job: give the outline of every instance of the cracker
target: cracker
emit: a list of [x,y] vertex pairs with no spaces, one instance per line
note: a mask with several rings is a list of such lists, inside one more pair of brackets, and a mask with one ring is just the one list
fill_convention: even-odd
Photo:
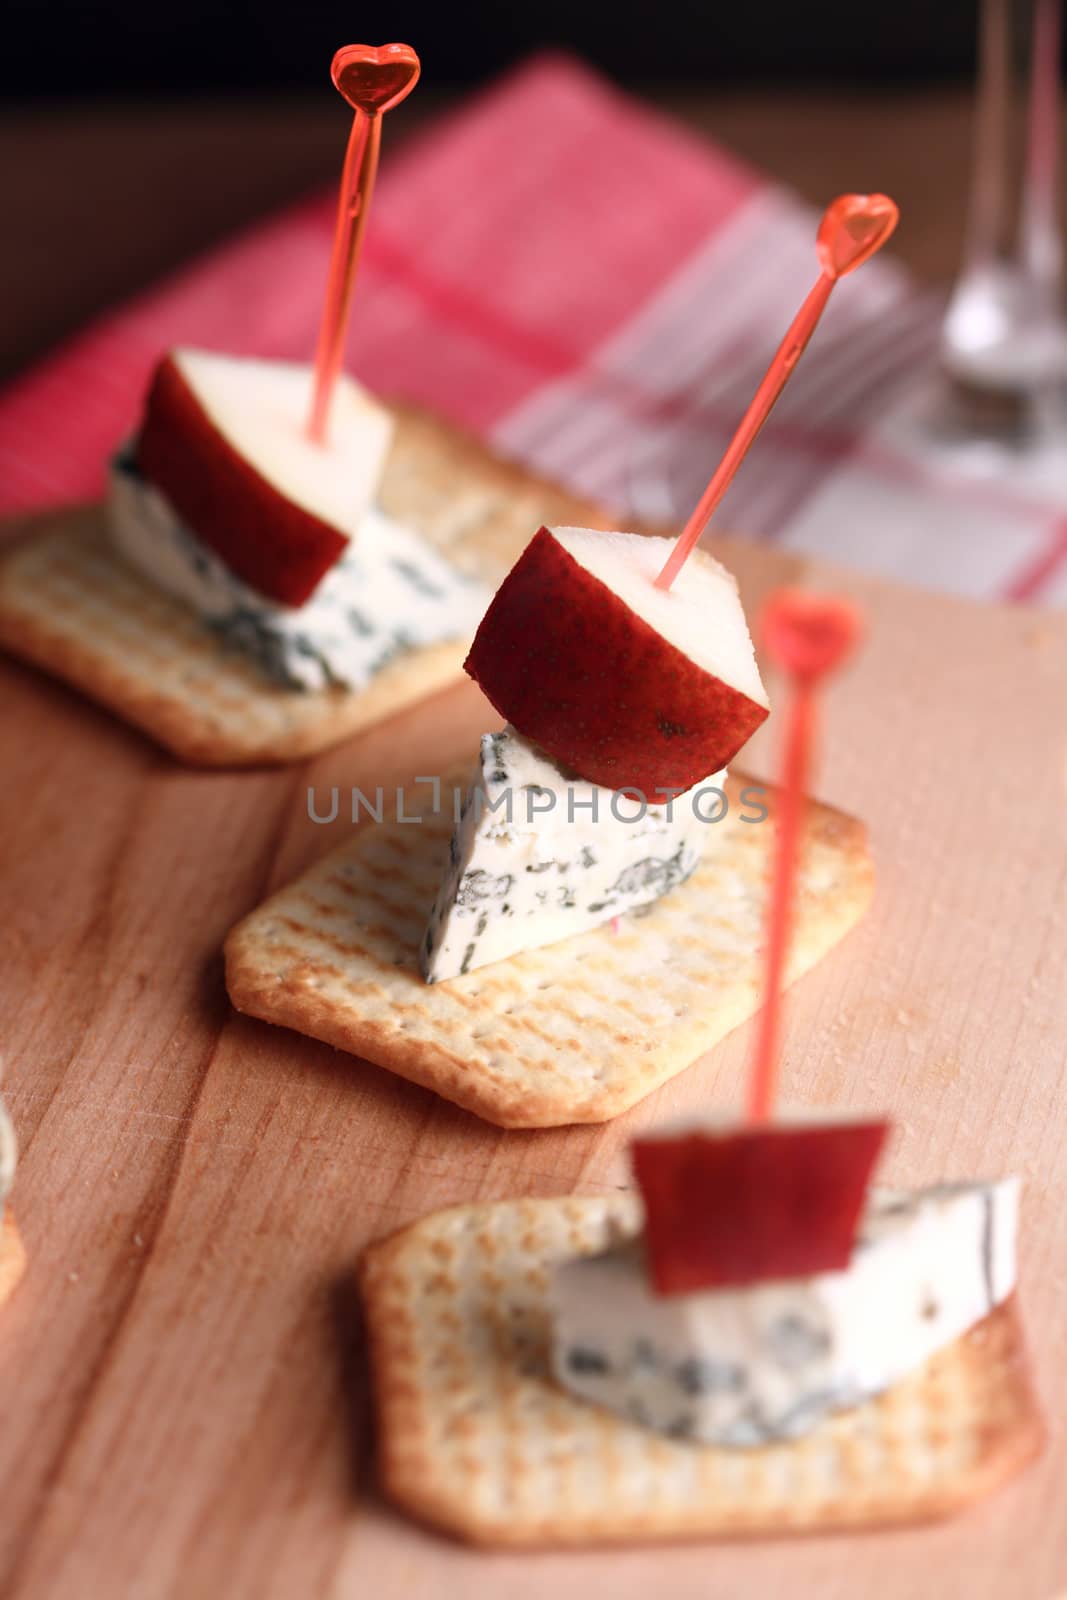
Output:
[[26,1263],[25,1252],[12,1210],[9,1204],[0,1214],[0,1307],[14,1291],[22,1277]]
[[[760,949],[773,825],[743,821],[737,795],[750,780],[738,773],[728,780],[729,811],[708,842],[703,862],[687,881],[651,905],[596,929],[431,986],[418,973],[417,951],[446,861],[452,825],[449,781],[444,782],[439,816],[405,796],[407,812],[424,818],[418,826],[387,820],[367,825],[236,926],[226,943],[227,987],[237,1009],[325,1041],[425,1086],[501,1127],[539,1127],[606,1120],[618,1115],[688,1065],[756,1010],[762,975]],[[790,974],[793,979],[820,959],[859,919],[872,896],[873,874],[861,823],[814,801],[808,808]]]
[[[103,507],[52,514],[0,556],[0,646],[73,685],[148,734],[183,761],[204,766],[237,766],[294,761],[327,748],[460,679],[468,638],[424,648],[395,660],[358,693],[338,688],[303,693],[270,683],[254,663],[223,647],[189,608],[157,589],[124,563],[110,546]],[[395,440],[383,478],[380,501],[390,516],[408,522],[453,559],[458,567],[495,587],[542,522],[605,524],[604,511],[546,484],[514,464],[496,459],[478,442],[437,419],[400,407]]]
[[484,1545],[534,1546],[810,1533],[915,1523],[945,1516],[992,1490],[1040,1452],[1044,1431],[1028,1372],[1015,1297],[905,1380],[873,1401],[826,1419],[801,1440],[751,1449],[730,1449],[670,1440],[567,1393],[549,1375],[548,1265],[553,1261],[597,1251],[640,1225],[635,1195],[531,1200],[452,1208],[429,1217],[367,1250],[360,1266],[378,1417],[380,1467],[385,1491],[404,1510],[453,1535]]

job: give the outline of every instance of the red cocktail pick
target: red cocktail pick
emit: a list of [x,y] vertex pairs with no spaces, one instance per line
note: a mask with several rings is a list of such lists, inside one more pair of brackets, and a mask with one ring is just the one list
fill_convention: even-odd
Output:
[[897,206],[888,196],[847,194],[836,198],[824,212],[817,232],[816,249],[822,271],[785,336],[736,433],[656,581],[658,588],[669,589],[702,533],[782,391],[812,335],[836,282],[870,258],[892,234],[899,217]]
[[799,837],[815,730],[818,686],[843,663],[858,642],[863,628],[860,613],[850,602],[838,596],[783,589],[772,595],[763,610],[761,632],[768,655],[792,683],[793,699],[789,707],[784,760],[777,809],[777,839],[767,917],[764,998],[750,1087],[749,1112],[754,1122],[766,1121],[773,1103],[780,1022],[781,990],[793,919]]
[[767,917],[764,995],[750,1085],[746,1127],[634,1141],[633,1168],[645,1201],[647,1261],[655,1292],[669,1295],[840,1270],[848,1265],[872,1170],[889,1130],[885,1119],[790,1126],[771,1125],[776,1077],[782,984],[792,928],[799,840],[813,743],[819,686],[853,651],[862,630],[858,610],[842,597],[784,589],[772,594],[762,616],[762,635],[769,656],[792,683],[777,815],[777,838]]
[[350,45],[337,50],[331,66],[332,81],[355,113],[344,162],[332,254],[315,361],[313,400],[308,426],[309,437],[320,443],[325,439],[330,400],[342,362],[350,304],[379,157],[382,114],[400,103],[413,90],[421,69],[416,52],[403,43],[380,46]]
[[872,1170],[889,1131],[885,1118],[782,1126],[770,1123],[775,1088],[782,986],[794,911],[797,858],[820,686],[854,649],[863,628],[858,610],[839,596],[784,589],[773,594],[764,608],[761,631],[768,654],[792,684],[784,761],[777,808],[777,838],[767,916],[764,997],[750,1083],[747,1125],[738,1128],[635,1140],[631,1155],[645,1205],[646,1252],[651,1283],[658,1294],[673,1295],[841,1270],[848,1266]]
[[390,44],[378,47],[355,45],[341,47],[336,53],[331,64],[331,77],[336,87],[354,111],[374,115],[392,109],[409,94],[417,82],[421,69],[418,57],[412,48],[403,44]]

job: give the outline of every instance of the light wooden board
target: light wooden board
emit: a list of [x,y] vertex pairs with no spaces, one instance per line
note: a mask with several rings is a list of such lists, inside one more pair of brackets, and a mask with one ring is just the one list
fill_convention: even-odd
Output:
[[[498,1131],[409,1085],[312,1042],[235,1016],[227,1006],[218,951],[228,926],[342,832],[308,820],[307,787],[374,786],[440,770],[496,720],[468,685],[298,769],[238,774],[183,771],[139,736],[27,668],[0,664],[0,894],[0,1011],[10,1107],[24,1150],[14,1197],[31,1267],[0,1323],[0,1589],[18,1599],[235,1596],[394,1600],[585,1594],[591,1583],[620,1599],[755,1596],[1045,1600],[1067,1584],[1064,1327],[1067,1323],[1067,981],[1067,620],[983,609],[849,577],[847,587],[871,608],[871,645],[832,697],[819,795],[869,820],[881,880],[874,914],[793,996],[783,1084],[789,1099],[889,1109],[899,1120],[887,1177],[904,1182],[1020,1169],[1026,1178],[1022,1297],[1052,1437],[1045,1460],[976,1512],[938,1528],[857,1538],[590,1555],[482,1556],[409,1526],[378,1499],[371,1464],[372,1434],[351,1269],[363,1242],[444,1203],[523,1193],[596,1192],[628,1181],[623,1149],[632,1132],[681,1111],[737,1105],[749,1029],[613,1125],[528,1134]],[[798,561],[746,549],[730,553],[750,606],[780,579],[834,579]],[[746,760],[768,772],[776,718]]]

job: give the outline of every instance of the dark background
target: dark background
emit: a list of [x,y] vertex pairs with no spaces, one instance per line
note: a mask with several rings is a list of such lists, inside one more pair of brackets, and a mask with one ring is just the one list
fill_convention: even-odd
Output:
[[973,65],[978,0],[900,0],[884,5],[861,0],[620,0],[616,7],[584,0],[468,0],[464,3],[338,3],[334,0],[171,0],[6,0],[0,59],[0,92],[9,100],[60,94],[119,96],[305,88],[321,84],[332,52],[341,43],[404,39],[420,51],[426,83],[441,86],[480,81],[537,47],[560,46],[582,54],[613,76],[628,82],[725,84],[845,81],[856,83],[958,81]]

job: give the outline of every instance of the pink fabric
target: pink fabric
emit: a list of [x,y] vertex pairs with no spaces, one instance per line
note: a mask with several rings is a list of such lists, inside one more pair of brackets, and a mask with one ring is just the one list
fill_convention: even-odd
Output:
[[[680,520],[690,509],[814,272],[813,218],[805,208],[737,162],[620,94],[571,59],[545,55],[506,78],[390,159],[388,143],[358,287],[348,365],[371,388],[428,405],[556,476],[633,514]],[[801,368],[724,504],[719,523],[894,576],[985,597],[1067,600],[1067,487],[1023,490],[960,478],[926,450],[913,399],[933,347],[939,310],[892,261],[878,260],[841,286]],[[253,229],[93,325],[0,394],[0,510],[8,512],[93,497],[102,489],[104,462],[135,422],[148,373],[164,347],[184,342],[249,354],[309,359],[314,345],[333,217],[333,196],[325,193]]]

